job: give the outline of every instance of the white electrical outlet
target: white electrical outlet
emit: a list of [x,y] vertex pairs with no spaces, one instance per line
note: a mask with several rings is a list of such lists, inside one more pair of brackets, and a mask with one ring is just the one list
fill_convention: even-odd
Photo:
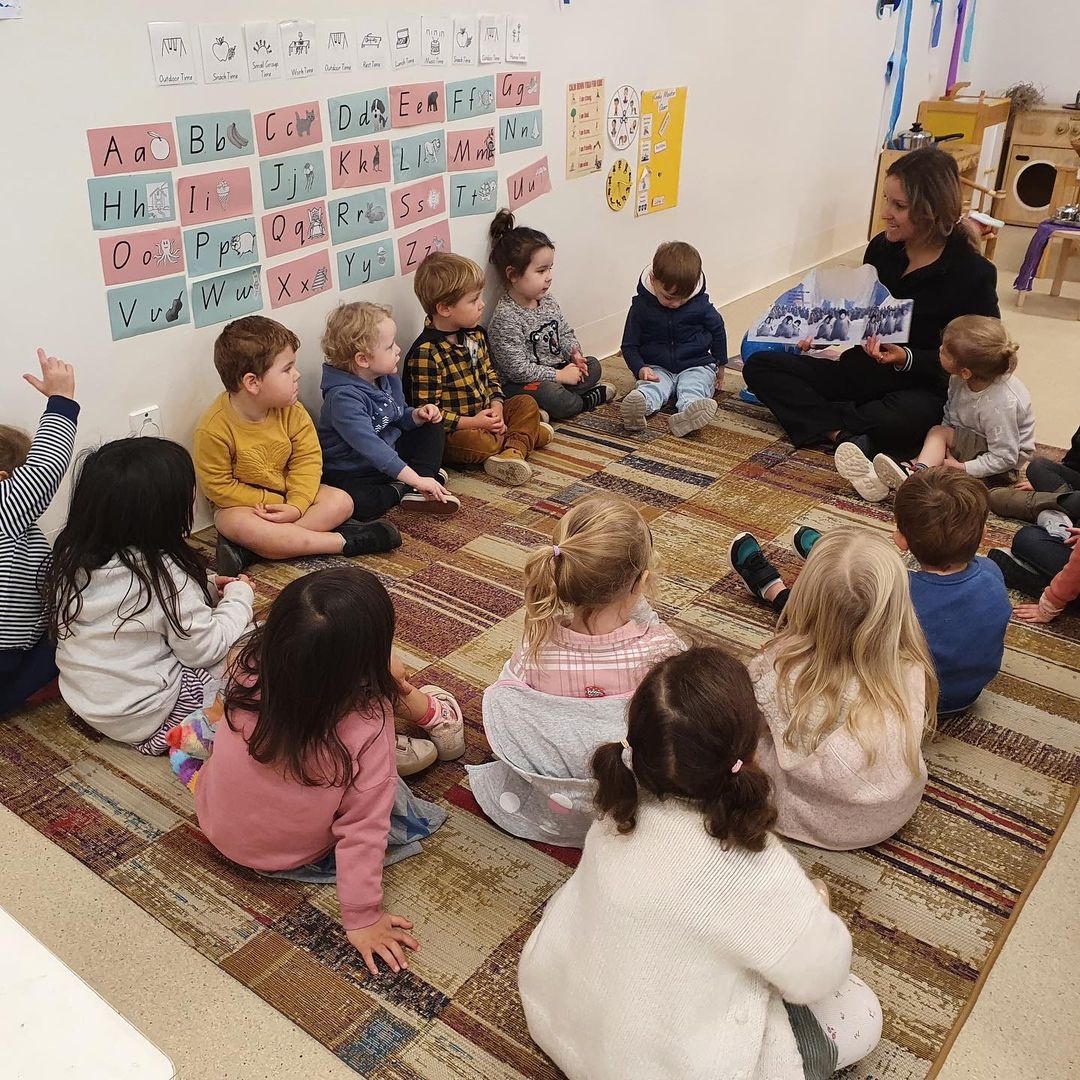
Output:
[[156,405],[152,405],[129,413],[129,428],[131,433],[137,436],[163,436],[160,408]]

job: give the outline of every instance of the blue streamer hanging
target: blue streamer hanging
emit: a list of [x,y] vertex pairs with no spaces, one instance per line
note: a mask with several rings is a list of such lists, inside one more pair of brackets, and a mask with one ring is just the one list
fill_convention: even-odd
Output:
[[970,63],[972,54],[973,38],[976,14],[977,0],[971,0],[964,40],[963,45],[963,59],[965,63]]
[[[885,141],[885,147],[893,148],[894,133],[901,112],[909,46],[912,9],[914,0],[899,0],[897,10],[903,9],[902,21],[897,26],[897,42],[886,64],[885,79],[887,88],[892,81],[895,73],[894,96]],[[896,56],[899,47],[899,57]]]
[[931,0],[931,3],[936,9],[932,26],[931,37],[931,48],[937,48],[940,43],[943,19],[944,0]]

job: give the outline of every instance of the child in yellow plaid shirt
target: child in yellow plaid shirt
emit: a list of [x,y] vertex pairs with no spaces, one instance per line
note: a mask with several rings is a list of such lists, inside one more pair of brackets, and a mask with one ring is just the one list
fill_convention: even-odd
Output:
[[485,306],[481,297],[484,281],[483,269],[471,260],[451,253],[435,253],[427,257],[416,271],[414,290],[426,314],[424,330],[410,348],[404,369],[405,398],[418,407],[432,403],[441,410],[448,434],[445,455],[447,463],[468,466],[482,465],[487,473],[511,485],[525,484],[532,475],[526,457],[534,448],[546,445],[555,433],[542,419],[536,402],[526,394],[506,398],[492,362],[485,328],[477,324]]

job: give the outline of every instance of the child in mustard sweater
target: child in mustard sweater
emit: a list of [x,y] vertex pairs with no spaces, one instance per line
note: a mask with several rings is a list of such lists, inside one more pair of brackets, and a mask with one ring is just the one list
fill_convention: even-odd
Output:
[[199,421],[194,438],[194,461],[202,490],[214,507],[218,541],[216,563],[218,574],[234,576],[257,557],[274,560],[316,554],[362,555],[388,551],[402,543],[397,529],[387,521],[352,522],[353,502],[346,492],[320,484],[322,456],[314,424],[298,398],[299,374],[295,358],[300,339],[283,325],[263,316],[249,316],[227,324],[215,343],[214,362],[225,389]]

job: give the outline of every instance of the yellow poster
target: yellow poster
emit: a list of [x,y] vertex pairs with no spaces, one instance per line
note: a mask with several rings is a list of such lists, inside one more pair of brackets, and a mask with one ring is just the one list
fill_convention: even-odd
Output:
[[686,87],[642,91],[641,97],[641,127],[635,209],[635,216],[642,216],[677,206],[687,91]]
[[571,179],[597,172],[603,167],[603,121],[604,79],[570,83],[567,92],[567,131],[566,178]]

